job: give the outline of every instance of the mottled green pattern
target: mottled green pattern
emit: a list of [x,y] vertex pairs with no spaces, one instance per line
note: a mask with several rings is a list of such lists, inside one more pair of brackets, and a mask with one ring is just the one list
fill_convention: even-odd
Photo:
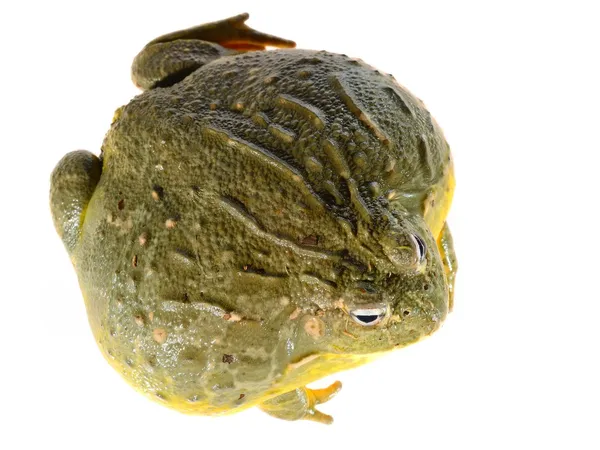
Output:
[[[434,332],[445,318],[448,307],[448,287],[436,241],[424,219],[423,201],[448,179],[450,153],[442,134],[422,103],[392,79],[359,61],[331,53],[297,50],[239,53],[202,42],[214,50],[215,61],[201,60],[198,69],[172,86],[151,88],[120,109],[101,149],[102,174],[98,183],[99,165],[88,153],[76,152],[65,157],[53,172],[51,202],[55,223],[77,270],[94,335],[106,357],[132,384],[158,400],[183,411],[213,414],[241,409],[303,385],[327,373],[352,366],[365,355],[404,346]],[[173,54],[178,61],[183,41],[147,46],[133,71],[147,80],[168,78]],[[350,311],[379,307],[385,314],[376,326],[363,326],[350,319]],[[144,57],[153,58],[160,58],[144,73]],[[427,245],[420,261],[416,235]]]

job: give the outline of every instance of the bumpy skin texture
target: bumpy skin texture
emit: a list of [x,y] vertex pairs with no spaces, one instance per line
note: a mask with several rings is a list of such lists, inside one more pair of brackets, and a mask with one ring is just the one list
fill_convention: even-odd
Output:
[[[94,336],[107,359],[131,384],[152,398],[184,412],[216,415],[262,404],[263,410],[286,419],[310,418],[328,423],[329,419],[305,404],[327,401],[340,387],[319,393],[302,387],[327,374],[361,364],[374,356],[417,341],[437,330],[449,309],[449,258],[455,254],[442,231],[452,195],[453,179],[449,148],[440,130],[421,102],[394,81],[358,60],[321,51],[289,50],[239,52],[211,43],[193,43],[215,49],[214,56],[171,79],[166,72],[157,78],[141,53],[134,65],[134,76],[148,69],[148,75],[136,78],[147,90],[118,111],[102,148],[101,160],[81,151],[65,156],[53,173],[51,203],[55,223],[77,271]],[[350,316],[354,313],[371,322],[377,310],[377,325],[361,324]]]

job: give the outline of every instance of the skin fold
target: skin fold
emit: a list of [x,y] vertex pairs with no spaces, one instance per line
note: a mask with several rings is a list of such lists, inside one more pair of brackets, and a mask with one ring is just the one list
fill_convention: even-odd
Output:
[[355,367],[394,349],[419,341],[439,328],[452,306],[456,259],[446,218],[455,188],[450,149],[438,126],[422,103],[392,78],[355,59],[322,51],[295,50],[293,42],[258,32],[246,26],[246,13],[232,18],[165,35],[150,42],[133,61],[132,79],[144,92],[117,111],[98,157],[84,150],[68,153],[52,172],[50,202],[54,223],[78,275],[92,331],[104,356],[132,386],[158,402],[186,413],[213,415],[230,413],[257,406],[273,416],[289,420],[310,419],[329,424],[333,419],[315,408],[340,391],[340,382],[316,391],[304,386],[334,372]]

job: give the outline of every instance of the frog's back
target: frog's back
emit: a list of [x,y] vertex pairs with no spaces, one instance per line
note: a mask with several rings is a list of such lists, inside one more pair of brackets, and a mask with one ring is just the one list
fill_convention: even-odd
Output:
[[359,213],[352,199],[355,189],[368,209],[397,192],[413,195],[422,194],[441,182],[447,174],[450,158],[449,149],[441,131],[423,104],[395,81],[391,75],[383,74],[359,60],[323,51],[297,50],[277,50],[266,52],[252,52],[218,59],[200,68],[181,82],[169,88],[151,90],[141,95],[128,106],[129,111],[153,109],[157,126],[179,129],[196,138],[198,133],[189,133],[189,123],[200,125],[202,138],[209,141],[238,142],[252,146],[303,178],[315,192],[316,196],[342,216],[350,220]]

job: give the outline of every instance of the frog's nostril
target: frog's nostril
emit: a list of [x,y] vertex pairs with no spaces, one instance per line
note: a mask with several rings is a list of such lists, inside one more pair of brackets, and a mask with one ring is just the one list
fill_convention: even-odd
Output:
[[353,320],[360,325],[365,326],[373,326],[380,322],[385,316],[387,312],[387,307],[377,307],[373,308],[362,308],[349,311],[349,313]]

